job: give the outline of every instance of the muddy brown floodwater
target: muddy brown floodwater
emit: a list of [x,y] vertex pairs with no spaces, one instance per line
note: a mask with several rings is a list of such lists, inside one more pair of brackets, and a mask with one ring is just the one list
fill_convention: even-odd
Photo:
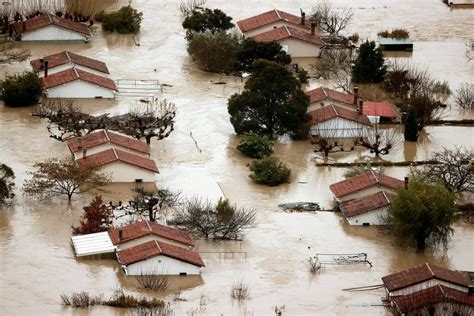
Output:
[[[234,149],[238,141],[228,120],[226,101],[230,95],[243,89],[239,79],[204,73],[196,69],[186,52],[184,35],[176,2],[169,0],[155,1],[135,0],[132,4],[144,13],[142,31],[136,38],[140,45],[136,47],[131,36],[102,34],[99,26],[94,27],[94,37],[89,44],[24,44],[36,58],[65,49],[106,61],[114,77],[128,79],[157,79],[170,86],[165,88],[163,96],[177,104],[178,111],[176,129],[168,139],[151,144],[152,153],[161,171],[157,185],[181,190],[188,196],[197,194],[215,199],[223,194],[234,202],[258,210],[258,226],[250,231],[241,242],[197,242],[207,265],[200,277],[174,278],[169,291],[156,296],[170,301],[177,315],[273,315],[272,306],[285,306],[284,315],[384,315],[389,313],[380,305],[384,290],[361,292],[343,292],[343,288],[380,284],[382,276],[427,261],[449,268],[474,270],[474,228],[462,222],[455,224],[455,233],[446,253],[419,253],[397,247],[391,238],[372,227],[351,227],[336,213],[307,214],[278,212],[277,204],[288,201],[317,201],[328,207],[332,203],[328,185],[342,178],[343,170],[338,168],[318,168],[313,165],[315,155],[307,142],[294,142],[276,145],[276,155],[292,167],[292,183],[274,188],[255,185],[248,179],[247,160]],[[118,287],[141,294],[132,279],[125,277],[115,261],[76,261],[69,243],[71,224],[77,223],[82,207],[92,196],[76,197],[70,206],[62,199],[41,202],[26,200],[19,193],[13,206],[0,208],[0,315],[113,315],[125,312],[103,307],[75,310],[60,305],[60,294],[81,291],[109,295]],[[449,81],[453,90],[463,82],[474,82],[474,62],[464,59],[464,43],[474,36],[474,9],[450,9],[437,0],[339,1],[335,5],[349,5],[355,9],[354,21],[349,31],[357,31],[362,38],[373,38],[380,29],[402,26],[410,30],[415,46],[414,54],[401,56],[427,67],[436,78]],[[67,156],[66,146],[49,138],[45,122],[30,116],[31,109],[9,109],[0,104],[0,160],[13,168],[17,176],[16,183],[19,188],[35,161],[45,158]],[[461,145],[473,148],[473,129],[468,127],[429,127],[419,144],[401,144],[383,160],[426,159],[432,151]],[[275,7],[297,13],[300,7],[309,12],[311,2],[283,0],[266,1],[208,0],[208,6],[220,8],[238,20]],[[306,258],[317,253],[367,252],[374,266],[327,267],[320,274],[312,276],[307,271]],[[82,110],[92,113],[125,112],[134,104],[129,99],[113,101],[81,101]],[[234,303],[230,296],[232,285],[241,278],[249,284],[251,299],[242,304]],[[105,199],[125,199],[129,192],[127,185],[112,185]],[[366,150],[332,156],[337,161],[349,161],[371,157]],[[0,76],[28,69],[27,62],[2,68]],[[452,118],[473,117],[473,112],[463,112],[449,107],[445,115]],[[388,174],[401,177],[409,170],[403,168],[386,168]],[[184,300],[173,301],[173,292],[178,290]],[[218,255],[219,251],[235,252],[234,256]],[[197,149],[189,135],[191,131],[201,151]],[[328,83],[312,80],[311,87]],[[214,85],[215,81],[224,81],[226,85]]]

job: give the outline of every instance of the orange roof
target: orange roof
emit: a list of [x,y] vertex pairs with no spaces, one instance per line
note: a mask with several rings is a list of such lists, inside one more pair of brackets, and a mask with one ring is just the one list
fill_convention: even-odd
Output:
[[75,64],[109,74],[109,71],[105,63],[98,60],[93,59],[66,51],[64,51],[59,53],[47,56],[41,59],[35,59],[30,62],[34,72],[39,72],[44,70],[44,60],[48,60],[48,68],[55,68],[55,67],[67,64]]
[[76,153],[81,151],[85,149],[93,148],[103,144],[110,143],[142,153],[150,154],[149,146],[145,143],[139,140],[133,138],[129,136],[122,135],[117,133],[105,130],[97,131],[90,134],[72,139],[67,142],[68,147],[71,153]]
[[325,44],[318,35],[313,35],[305,31],[294,27],[288,26],[283,26],[281,27],[275,28],[269,31],[261,33],[255,36],[251,37],[256,41],[265,42],[269,42],[278,41],[289,38],[293,38],[311,44],[318,46],[322,46]]
[[361,198],[348,201],[340,204],[340,208],[345,217],[350,217],[365,213],[390,205],[391,200],[394,195],[381,191],[374,194],[369,195]]
[[126,266],[161,255],[176,259],[180,261],[186,262],[199,267],[204,267],[205,265],[201,257],[198,253],[188,249],[175,246],[154,240],[126,249],[120,250],[116,253],[119,263]]
[[306,28],[310,29],[310,24],[308,20],[305,20],[305,25],[301,24],[301,17],[282,11],[275,9],[249,18],[242,20],[238,21],[237,24],[240,30],[245,33],[254,29],[257,29],[266,25],[281,21],[289,24],[296,25]]
[[51,88],[79,80],[80,80],[103,87],[114,91],[118,90],[113,80],[75,68],[71,68],[66,70],[55,73],[42,78],[43,80],[43,85],[45,89]]
[[364,114],[368,116],[376,116],[388,118],[395,118],[398,116],[397,115],[393,108],[390,104],[382,102],[376,102],[364,101],[363,104],[363,111],[362,109],[363,114]]
[[[155,222],[144,220],[145,221],[140,221],[118,228],[110,230],[108,232],[113,244],[117,245],[149,235],[153,235],[178,242],[190,246],[194,246],[194,243],[191,237],[188,233],[178,229],[171,227],[162,225]],[[123,238],[119,239],[119,230],[122,230],[122,237]]]
[[91,33],[87,26],[81,23],[75,22],[50,14],[45,14],[29,19],[25,21],[18,22],[13,24],[14,32],[19,35],[40,29],[52,25],[86,35],[87,36],[91,36]]
[[429,263],[425,263],[406,270],[389,275],[382,278],[383,283],[390,292],[408,287],[432,279],[436,279],[466,287],[468,286],[468,281],[466,276],[459,272],[435,266]]
[[354,105],[354,96],[349,94],[344,93],[331,89],[324,87],[320,87],[315,89],[309,90],[305,92],[310,98],[310,104],[318,102],[325,100],[333,101],[350,105]]
[[411,294],[393,297],[392,300],[399,312],[404,314],[430,306],[438,303],[445,302],[462,304],[463,305],[474,306],[474,295],[438,284],[434,286],[421,290]]
[[382,185],[386,187],[394,189],[404,186],[404,181],[376,172],[372,171],[369,171],[342,181],[338,182],[334,184],[330,185],[330,189],[337,198],[345,196],[362,190],[376,185]]
[[351,110],[338,106],[330,104],[332,105],[325,106],[315,110],[308,112],[308,116],[309,114],[311,118],[309,125],[313,125],[333,119],[338,117],[341,118],[368,126],[372,126],[372,124],[366,115],[361,114],[355,110]]
[[158,173],[159,172],[155,162],[151,159],[140,156],[139,155],[116,149],[112,148],[113,149],[108,149],[95,154],[93,154],[77,160],[77,163],[82,166],[102,166],[118,161],[132,165],[140,168],[149,170],[153,172]]

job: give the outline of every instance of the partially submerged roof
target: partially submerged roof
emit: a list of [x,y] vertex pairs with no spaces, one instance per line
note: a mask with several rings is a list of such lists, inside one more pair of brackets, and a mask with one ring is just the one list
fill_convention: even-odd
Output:
[[319,35],[314,35],[308,32],[294,27],[288,26],[282,26],[256,35],[252,37],[255,41],[266,42],[275,42],[286,39],[291,38],[299,40],[315,46],[323,46],[324,44]]
[[354,106],[354,96],[346,93],[341,92],[331,89],[324,87],[319,87],[305,92],[310,98],[310,104],[318,102],[325,100],[333,101],[341,103],[345,103],[345,104]]
[[426,281],[433,279],[437,279],[464,287],[468,287],[468,280],[466,276],[459,272],[435,266],[429,263],[425,263],[406,270],[386,276],[382,278],[384,284],[390,292],[401,289]]
[[107,232],[96,233],[83,235],[72,236],[71,239],[75,252],[77,257],[93,255],[107,253],[111,253],[115,252],[116,248],[113,244]]
[[91,36],[91,32],[85,24],[80,23],[71,21],[67,19],[51,14],[45,14],[23,21],[12,24],[16,34],[20,35],[26,33],[38,30],[52,25],[88,36]]
[[[146,236],[151,235],[159,236],[160,237],[190,246],[194,246],[194,243],[191,237],[188,233],[178,229],[171,227],[162,225],[152,221],[143,220],[124,226],[120,228],[113,229],[108,232],[113,243],[113,244],[117,245]],[[119,238],[119,230],[122,230],[122,239]]]
[[354,110],[350,110],[336,105],[331,104],[312,111],[308,112],[308,114],[311,118],[310,125],[314,125],[336,118],[341,118],[368,126],[372,126],[372,124],[366,115],[364,115]]
[[397,117],[397,115],[395,111],[391,105],[387,103],[381,102],[377,102],[363,101],[363,108],[362,113],[368,116],[376,116],[380,117],[393,119]]
[[155,162],[148,158],[140,156],[136,154],[113,148],[78,159],[77,162],[80,166],[102,166],[119,161],[139,168],[148,170],[157,173],[159,172]]
[[383,37],[379,37],[379,39],[378,40],[381,45],[397,45],[412,44],[412,41],[408,38],[395,38]]
[[117,251],[117,258],[120,264],[126,266],[161,255],[168,257],[194,265],[200,267],[204,267],[205,265],[201,257],[198,253],[188,249],[175,246],[166,243],[153,240],[133,247]]
[[48,60],[48,68],[54,68],[62,65],[69,64],[78,65],[92,69],[109,75],[109,70],[104,62],[83,56],[68,51],[64,51],[59,53],[47,56],[43,58],[39,59],[32,60],[30,63],[33,69],[33,71],[37,73],[44,70],[44,60]]
[[368,171],[361,174],[330,185],[330,189],[334,195],[338,198],[351,194],[376,185],[379,186],[383,186],[394,189],[404,186],[404,181],[373,171]]
[[55,87],[76,81],[80,80],[92,84],[111,90],[116,91],[118,90],[113,80],[108,78],[75,68],[74,67],[69,69],[52,74],[42,78],[43,80],[43,88],[47,89]]
[[276,9],[242,20],[238,21],[237,24],[240,30],[245,33],[252,30],[260,28],[266,25],[281,21],[290,24],[294,25],[298,25],[301,27],[310,28],[310,24],[308,20],[305,20],[305,25],[301,24],[302,20],[300,16],[295,15],[282,11]]
[[118,133],[105,130],[100,130],[81,137],[77,137],[68,141],[67,144],[69,149],[71,153],[75,153],[109,143],[145,154],[150,154],[149,146],[145,143],[129,136],[123,135]]
[[340,208],[345,217],[351,217],[372,211],[378,209],[382,207],[389,206],[393,195],[383,191],[381,191],[374,194],[369,195],[361,198],[348,201],[340,204]]
[[413,311],[439,303],[443,302],[456,303],[464,305],[474,306],[474,295],[441,285],[440,284],[424,289],[408,295],[404,295],[393,297],[392,301],[400,313],[404,314]]

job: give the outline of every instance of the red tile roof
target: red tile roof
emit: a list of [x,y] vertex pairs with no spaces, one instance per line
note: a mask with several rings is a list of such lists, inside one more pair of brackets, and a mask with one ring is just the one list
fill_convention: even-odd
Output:
[[[150,235],[154,235],[165,239],[172,240],[179,243],[190,246],[194,246],[194,243],[191,237],[188,233],[178,229],[171,227],[162,225],[157,223],[144,220],[145,221],[140,221],[124,226],[120,228],[109,230],[108,232],[113,244],[117,245],[146,236]],[[119,230],[122,230],[122,237],[123,238],[119,239]]]
[[338,117],[341,118],[368,126],[372,126],[372,124],[366,115],[361,114],[354,110],[350,110],[339,106],[333,105],[328,105],[318,109],[308,112],[308,114],[311,118],[310,125],[313,125],[327,121]]
[[139,152],[146,154],[150,154],[149,146],[145,143],[139,140],[133,138],[129,136],[122,135],[114,132],[104,130],[100,130],[84,136],[72,139],[67,142],[68,147],[71,153],[76,153],[81,151],[85,149],[93,148],[100,145],[104,144],[109,143],[126,148]]
[[445,302],[456,303],[470,306],[474,306],[474,295],[441,285],[436,285],[422,290],[421,290],[412,294],[393,297],[392,300],[400,313],[406,313],[424,308],[438,303]]
[[67,64],[74,64],[78,65],[99,71],[104,73],[109,74],[109,71],[105,63],[100,61],[66,51],[64,51],[59,53],[47,56],[41,59],[35,59],[30,62],[34,72],[39,72],[44,70],[44,60],[48,60],[48,68],[55,68],[55,67]]
[[126,249],[120,250],[116,253],[119,263],[126,266],[161,255],[176,259],[180,261],[186,262],[199,267],[204,267],[205,265],[201,257],[198,253],[188,249],[175,246],[163,242],[155,241],[151,241]]
[[118,161],[129,164],[135,166],[139,168],[146,169],[157,173],[159,172],[155,162],[153,160],[131,153],[116,149],[108,149],[98,153],[87,156],[84,158],[77,159],[77,163],[82,166],[102,166]]
[[431,279],[436,279],[448,282],[454,284],[466,287],[468,286],[468,280],[466,276],[459,272],[435,266],[429,263],[425,263],[397,273],[386,276],[382,278],[384,284],[390,292],[411,286]]
[[252,30],[257,29],[266,25],[281,21],[290,24],[310,29],[310,23],[306,18],[305,22],[305,26],[301,24],[301,17],[282,11],[274,9],[270,11],[236,22],[239,28],[244,33]]
[[43,85],[45,89],[54,87],[72,82],[78,80],[80,80],[103,87],[114,91],[118,90],[113,80],[78,69],[73,68],[52,74],[42,78],[43,80]]
[[278,41],[289,38],[293,38],[311,44],[318,46],[322,46],[325,44],[318,35],[313,35],[303,30],[289,26],[282,26],[259,34],[255,36],[251,37],[256,41],[265,42],[269,42]]
[[339,182],[334,184],[330,185],[330,189],[337,198],[339,198],[362,190],[376,185],[381,185],[390,188],[394,189],[404,186],[404,181],[373,171],[369,171],[364,173]]
[[[50,14],[45,14],[29,19],[25,21],[14,23],[13,26],[15,33],[19,35],[33,31],[52,25],[86,35],[87,36],[91,36],[91,33],[87,26],[81,23],[75,22]],[[23,23],[25,23],[25,27],[24,29]]]
[[340,204],[340,208],[342,212],[346,217],[350,217],[375,210],[390,205],[391,200],[394,196],[392,194],[381,191],[374,194],[369,195],[361,198],[348,201]]
[[397,115],[393,108],[390,104],[382,102],[376,102],[364,101],[363,104],[363,111],[362,109],[363,114],[364,114],[368,116],[378,116],[392,119],[397,117]]
[[320,87],[315,89],[309,90],[305,92],[310,98],[310,104],[318,102],[325,100],[333,101],[350,105],[354,106],[354,96],[349,94],[344,93],[331,89],[323,87]]

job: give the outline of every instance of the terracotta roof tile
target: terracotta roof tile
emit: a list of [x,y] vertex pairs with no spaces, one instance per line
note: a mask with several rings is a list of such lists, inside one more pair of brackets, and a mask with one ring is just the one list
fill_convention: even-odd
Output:
[[[29,19],[25,21],[14,23],[13,26],[15,33],[19,35],[33,31],[52,25],[66,29],[89,36],[91,36],[91,33],[87,26],[81,23],[71,21],[51,14],[45,14]],[[23,23],[25,23],[25,30],[23,27]]]
[[324,87],[320,87],[315,89],[309,90],[305,92],[310,98],[310,104],[313,103],[319,102],[324,100],[333,101],[350,105],[354,106],[354,96],[352,95],[341,92],[331,89]]
[[74,68],[71,68],[66,70],[52,74],[42,78],[43,80],[43,85],[45,89],[51,88],[78,80],[80,80],[103,87],[114,91],[118,90],[113,80],[78,69]]
[[392,118],[392,119],[397,117],[397,115],[393,108],[390,104],[382,102],[375,102],[365,101],[364,100],[362,110],[363,114],[367,115],[368,116],[378,116],[388,118]]
[[44,70],[44,64],[43,60],[48,59],[48,68],[55,68],[55,67],[67,64],[78,65],[99,71],[104,73],[109,74],[109,71],[105,63],[98,60],[93,59],[66,51],[64,51],[59,53],[47,56],[41,59],[35,59],[30,62],[34,72],[39,72]]
[[77,160],[77,164],[84,166],[103,166],[112,163],[116,161],[120,161],[140,168],[149,170],[157,173],[159,172],[155,162],[153,160],[131,153],[116,149],[108,149],[97,153],[93,154]]
[[264,32],[252,37],[256,41],[265,42],[269,42],[278,41],[289,38],[293,38],[302,41],[319,46],[325,45],[324,44],[319,35],[313,35],[303,30],[289,26],[282,26],[284,27],[279,27],[266,32]]
[[349,194],[354,193],[373,186],[377,185],[381,185],[390,188],[394,189],[404,186],[404,181],[385,175],[373,171],[369,171],[364,173],[336,183],[331,185],[330,184],[330,189],[337,198],[345,196]]
[[301,24],[301,17],[282,11],[276,9],[242,20],[238,21],[237,24],[240,30],[245,33],[252,30],[257,29],[266,25],[280,21],[306,28],[310,29],[310,23],[306,18],[305,22],[305,26]]
[[205,265],[201,257],[198,253],[188,249],[175,246],[163,242],[155,241],[151,241],[126,249],[120,250],[116,253],[119,263],[126,266],[138,262],[161,255],[176,259],[180,261],[186,262],[199,267],[204,267]]
[[435,266],[425,262],[424,264],[396,273],[386,276],[382,278],[384,284],[390,292],[420,283],[432,279],[436,279],[466,287],[468,286],[468,281],[466,276],[459,272]]
[[419,291],[412,294],[393,297],[392,300],[400,313],[406,313],[427,307],[437,303],[446,302],[456,303],[470,306],[474,306],[474,295],[441,285],[437,285]]
[[308,114],[311,118],[309,125],[313,125],[333,119],[338,117],[365,125],[372,126],[372,124],[366,115],[361,114],[355,110],[351,110],[335,105],[328,105],[318,109],[308,112]]
[[369,195],[361,198],[348,201],[340,204],[340,208],[342,212],[346,217],[350,217],[375,210],[376,210],[382,207],[389,206],[393,195],[383,191],[381,191],[374,194]]
[[72,139],[67,142],[68,147],[71,153],[76,153],[81,151],[85,149],[93,148],[100,145],[108,143],[114,144],[122,147],[146,154],[150,154],[149,146],[145,143],[139,140],[133,138],[129,136],[122,135],[114,132],[102,130],[101,131],[97,131],[90,134]]
[[[162,225],[155,222],[148,221],[140,221],[124,226],[120,228],[109,230],[108,232],[113,244],[117,245],[146,236],[150,235],[154,235],[190,246],[194,246],[194,243],[191,237],[188,233],[178,229],[171,227]],[[122,239],[119,239],[119,230],[122,230]]]

